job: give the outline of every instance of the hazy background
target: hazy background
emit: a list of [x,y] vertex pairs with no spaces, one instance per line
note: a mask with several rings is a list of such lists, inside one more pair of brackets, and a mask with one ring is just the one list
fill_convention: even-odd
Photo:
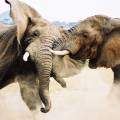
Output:
[[[113,84],[113,73],[111,69],[99,68],[94,70],[87,67],[87,64],[79,74],[73,77],[67,78],[65,79],[67,83],[67,88],[65,89],[61,88],[54,80],[51,80],[50,85],[50,94],[52,102],[52,108],[50,112],[46,114],[40,112],[36,115],[36,119],[34,119],[31,113],[21,98],[20,94],[20,90],[18,84],[14,83],[6,87],[0,91],[0,120],[116,120],[120,120],[120,86],[118,83],[117,85]],[[39,11],[42,16],[48,20],[53,22],[58,25],[64,25],[68,28],[76,22],[89,16],[96,14],[102,14],[107,15],[113,17],[120,17],[119,14],[120,8],[120,4],[119,0],[22,0],[31,5]],[[9,23],[13,22],[11,21],[8,14],[9,6],[3,2],[5,0],[0,0],[0,22]]]
[[[120,15],[119,13],[120,9],[120,1],[118,0],[21,0],[31,5],[37,9],[40,13],[42,16],[51,21],[57,21],[55,20],[64,21],[70,21],[75,22],[73,21],[78,21],[92,15],[97,14],[102,14],[107,15],[113,17],[119,17]],[[6,11],[6,9],[10,9],[7,7],[9,6],[4,3],[4,0],[0,0],[0,12]]]

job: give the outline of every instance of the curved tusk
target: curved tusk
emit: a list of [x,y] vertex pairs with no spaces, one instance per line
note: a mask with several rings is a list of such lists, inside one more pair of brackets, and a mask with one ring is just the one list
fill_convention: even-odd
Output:
[[23,59],[25,62],[28,61],[29,56],[30,56],[29,52],[25,52],[24,56],[23,54]]
[[56,51],[55,51],[51,49],[49,49],[50,52],[56,55],[66,55],[70,53],[68,50]]

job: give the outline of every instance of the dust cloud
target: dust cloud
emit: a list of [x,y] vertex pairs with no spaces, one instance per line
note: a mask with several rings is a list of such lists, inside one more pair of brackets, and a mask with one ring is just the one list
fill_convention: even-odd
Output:
[[[50,112],[46,114],[40,113],[37,115],[36,120],[120,120],[120,84],[113,84],[113,73],[111,69],[99,68],[94,70],[90,69],[86,66],[85,66],[80,73],[81,74],[65,79],[67,83],[67,88],[61,88],[55,81],[51,79],[50,89],[50,93],[52,102],[52,108]],[[19,87],[17,83],[14,83],[5,88],[0,91],[0,120],[33,120],[33,116],[25,104],[22,100],[20,96]]]

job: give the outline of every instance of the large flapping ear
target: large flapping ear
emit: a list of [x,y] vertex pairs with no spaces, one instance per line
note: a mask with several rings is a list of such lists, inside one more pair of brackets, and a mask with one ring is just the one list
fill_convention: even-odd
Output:
[[85,65],[85,61],[77,60],[70,58],[70,56],[68,55],[64,55],[66,56],[56,56],[55,60],[54,58],[55,61],[54,62],[55,68],[54,68],[57,73],[60,73],[58,74],[62,77],[66,77],[64,78],[68,77],[73,76],[79,73],[84,66]]
[[0,24],[0,63],[1,61],[0,66],[0,82],[2,85],[1,80],[3,80],[2,77],[4,77],[4,76],[8,70],[11,64],[13,64],[13,63],[17,58],[20,52],[19,51],[19,47],[18,43],[15,38],[16,38],[16,34],[17,28],[16,30],[16,25],[10,25],[12,26],[4,25]]
[[28,5],[17,0],[5,0],[7,4],[8,3],[10,6],[10,14],[17,26],[17,41],[18,39],[19,43],[22,38],[24,34],[24,33],[26,30],[28,23],[29,19],[28,21],[28,18],[36,17],[40,17],[40,14],[39,16],[38,12]]

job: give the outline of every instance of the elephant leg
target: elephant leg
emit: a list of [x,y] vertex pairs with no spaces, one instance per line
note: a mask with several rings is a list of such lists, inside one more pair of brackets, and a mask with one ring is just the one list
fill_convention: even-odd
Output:
[[23,100],[26,104],[30,110],[34,112],[35,110],[36,112],[39,104],[40,106],[40,101],[38,89],[38,80],[37,82],[35,74],[30,74],[32,73],[25,75],[18,75],[17,78],[20,88],[21,96]]
[[112,70],[114,74],[114,83],[120,82],[120,65],[118,65],[113,68],[112,69]]

